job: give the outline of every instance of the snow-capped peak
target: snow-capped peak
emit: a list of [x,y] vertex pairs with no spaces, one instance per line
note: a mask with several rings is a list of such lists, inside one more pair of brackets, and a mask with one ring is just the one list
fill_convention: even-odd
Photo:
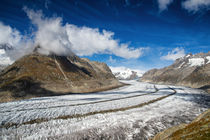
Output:
[[193,67],[202,66],[210,63],[210,52],[206,53],[202,53],[196,54],[195,55],[189,54],[181,58],[176,61],[176,65],[178,62],[177,68],[188,67]]
[[135,69],[132,69],[124,67],[110,67],[110,68],[112,72],[115,76],[117,78],[121,80],[130,80],[137,79],[141,77],[142,77],[142,76],[144,72],[144,71],[139,70]]

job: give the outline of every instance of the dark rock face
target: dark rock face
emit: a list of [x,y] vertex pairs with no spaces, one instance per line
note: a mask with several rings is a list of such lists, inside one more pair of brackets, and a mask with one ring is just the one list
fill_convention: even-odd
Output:
[[[206,53],[202,53],[196,54],[195,55],[189,54],[184,57],[178,59],[171,65],[167,67],[160,69],[153,69],[145,73],[141,79],[143,81],[148,82],[152,82],[161,84],[165,84],[180,85],[187,86],[195,88],[202,88],[209,87],[210,84],[210,52]],[[209,92],[209,88],[205,89]]]
[[69,57],[63,56],[58,56],[54,55],[48,56],[41,55],[37,53],[34,53],[23,57],[17,61],[0,72],[0,91],[7,91],[11,92],[13,97],[17,98],[20,96],[28,96],[29,93],[31,97],[41,96],[56,95],[72,93],[79,93],[94,92],[108,89],[121,86],[122,85],[114,76],[109,68],[105,63],[94,62],[87,60],[89,59],[80,58],[74,55]]

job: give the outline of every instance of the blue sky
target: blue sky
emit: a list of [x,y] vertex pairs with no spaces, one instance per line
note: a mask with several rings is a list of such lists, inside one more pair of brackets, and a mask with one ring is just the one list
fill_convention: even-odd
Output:
[[[206,52],[210,51],[210,0],[125,0],[44,0],[1,0],[0,9],[0,21],[4,26],[8,26],[17,31],[22,36],[31,36],[40,26],[33,23],[36,20],[33,18],[29,18],[29,12],[33,12],[37,13],[38,9],[42,11],[43,20],[51,18],[60,18],[62,26],[68,24],[76,27],[70,29],[73,36],[73,40],[69,39],[70,42],[77,43],[79,38],[81,42],[85,41],[79,45],[76,44],[72,51],[83,57],[86,57],[92,60],[101,61],[106,63],[111,66],[123,66],[137,69],[146,70],[153,68],[158,68],[166,66],[172,63],[177,58],[189,53],[193,53]],[[93,44],[92,41],[97,42],[97,34],[101,40],[108,39],[103,45],[103,41]],[[87,36],[81,38],[79,37],[84,31]],[[104,29],[108,33],[108,37],[103,32]],[[94,37],[94,39],[86,39],[90,37]],[[91,47],[95,45],[95,46],[91,52]],[[112,46],[113,44],[119,46],[117,47]],[[83,47],[86,43],[87,48]],[[82,33],[78,35],[77,31]],[[27,10],[23,10],[25,6]],[[87,29],[82,28],[87,26]],[[95,28],[99,31],[94,31]]]

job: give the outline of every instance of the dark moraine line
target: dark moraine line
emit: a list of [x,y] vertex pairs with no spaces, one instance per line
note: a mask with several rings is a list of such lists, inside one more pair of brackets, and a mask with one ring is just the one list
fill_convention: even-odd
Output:
[[137,97],[151,94],[155,93],[159,91],[157,87],[154,85],[154,87],[155,91],[148,93],[137,95],[125,97],[117,98],[106,100],[92,102],[84,103],[76,104],[66,105],[52,106],[50,107],[36,108],[23,109],[15,110],[2,111],[2,112],[0,110],[0,113],[15,112],[20,111],[36,110],[48,109],[62,107],[74,106],[85,105],[92,104],[101,103],[113,101],[125,99]]
[[143,107],[143,106],[151,104],[164,99],[177,93],[176,90],[170,87],[168,88],[174,91],[172,92],[174,93],[168,94],[170,95],[163,96],[153,100],[151,100],[147,102],[132,106],[120,108],[115,109],[103,110],[99,111],[91,112],[84,114],[67,115],[63,116],[58,116],[60,117],[45,119],[47,118],[41,118],[25,122],[24,122],[20,124],[14,123],[10,123],[2,124],[0,127],[1,128],[5,128],[16,127],[16,128],[22,125],[25,125],[37,123],[47,122],[51,120],[56,120],[63,119],[63,120],[67,119],[78,118],[85,117],[98,114],[112,113],[114,112],[130,110],[131,109]]

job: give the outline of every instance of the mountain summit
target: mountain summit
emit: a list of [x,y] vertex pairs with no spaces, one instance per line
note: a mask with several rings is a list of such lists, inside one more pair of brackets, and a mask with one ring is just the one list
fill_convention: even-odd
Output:
[[153,69],[149,71],[144,74],[141,80],[147,82],[152,82],[162,84],[167,84],[180,85],[187,86],[195,88],[199,88],[206,89],[209,93],[210,91],[210,52],[206,53],[199,53],[194,55],[190,54],[178,59],[171,65],[167,67],[160,69]]
[[122,85],[114,76],[108,66],[104,63],[97,62],[91,61],[85,58],[80,58],[76,55],[68,56],[58,56],[53,54],[48,56],[44,55],[34,52],[33,54],[27,55],[18,60],[9,66],[0,73],[0,87],[1,91],[8,91],[10,96],[13,98],[24,97],[30,97],[52,95],[56,95],[72,93],[79,93],[94,92],[108,89],[120,86]]

